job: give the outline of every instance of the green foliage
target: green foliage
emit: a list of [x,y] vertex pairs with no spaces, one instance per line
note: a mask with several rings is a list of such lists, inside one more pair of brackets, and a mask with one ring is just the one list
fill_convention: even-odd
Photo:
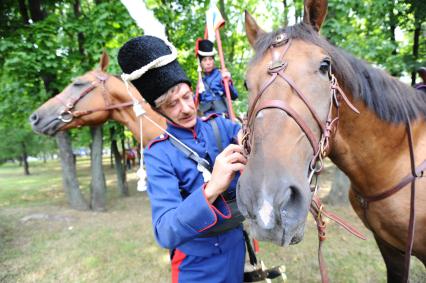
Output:
[[[26,143],[31,152],[44,151],[42,144],[48,144],[44,138],[37,136],[30,138],[32,132],[26,119],[40,104],[65,87],[73,78],[97,66],[102,50],[106,50],[111,56],[109,71],[117,74],[121,73],[115,58],[119,48],[130,38],[143,34],[120,1],[97,1],[79,0],[41,1],[42,20],[26,22],[20,11],[18,1],[6,0],[0,3],[0,117],[0,134],[3,138],[0,142],[1,156],[20,156],[19,146],[10,146]],[[407,75],[421,65],[425,65],[426,52],[425,35],[426,2],[421,0],[330,0],[328,16],[322,32],[330,41],[359,57],[375,64],[398,76]],[[243,85],[246,66],[252,55],[251,49],[245,37],[243,11],[248,10],[267,31],[278,28],[286,22],[294,22],[295,17],[300,22],[303,8],[301,0],[287,0],[286,12],[282,1],[272,1],[261,4],[256,0],[233,1],[217,1],[224,4],[223,9],[227,21],[221,32],[226,65],[232,74],[234,83],[241,97],[235,104],[237,113],[245,113],[247,105],[247,95]],[[194,53],[194,45],[197,38],[204,36],[205,14],[210,1],[178,0],[146,0],[147,6],[166,27],[169,38],[178,49],[180,62],[195,86],[197,79],[197,60]],[[76,131],[72,133],[76,146],[86,145],[90,139],[87,131]],[[413,55],[413,36],[415,28],[420,29],[419,54]],[[74,6],[79,1],[82,13],[75,13]],[[395,30],[400,37],[395,38]]]

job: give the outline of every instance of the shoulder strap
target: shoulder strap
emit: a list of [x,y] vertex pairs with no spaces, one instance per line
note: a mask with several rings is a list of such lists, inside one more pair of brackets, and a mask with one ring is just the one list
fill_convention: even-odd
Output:
[[170,138],[170,142],[178,149],[183,153],[189,158],[196,162],[198,165],[202,166],[211,172],[213,170],[212,169],[208,161],[203,158],[200,157],[195,151],[191,151],[186,148],[183,146],[178,142],[172,138]]
[[223,151],[223,146],[222,142],[218,125],[214,117],[213,119],[209,120],[210,123],[213,129],[213,131],[215,138],[217,147],[219,151],[219,153]]

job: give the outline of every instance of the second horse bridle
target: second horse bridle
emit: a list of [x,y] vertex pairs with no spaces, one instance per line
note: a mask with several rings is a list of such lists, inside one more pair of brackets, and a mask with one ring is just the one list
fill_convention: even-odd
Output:
[[[58,117],[58,119],[65,123],[69,123],[73,120],[92,113],[102,111],[107,111],[115,109],[119,109],[129,107],[135,103],[133,101],[117,104],[112,104],[105,84],[109,77],[106,73],[95,72],[96,80],[91,82],[89,87],[85,89],[77,96],[75,98],[71,98],[67,100],[64,100],[60,93],[56,97],[65,107],[61,112]],[[99,86],[99,82],[101,84],[103,89],[102,94],[105,103],[105,107],[101,107],[87,110],[75,110],[75,107],[80,100],[84,97],[90,93]]]
[[[308,174],[310,184],[313,176],[318,174],[323,168],[323,157],[326,156],[329,149],[329,141],[330,137],[336,129],[336,125],[339,119],[339,107],[342,99],[355,113],[360,113],[350,102],[340,87],[330,68],[329,74],[330,84],[330,105],[327,118],[325,123],[323,123],[307,98],[285,72],[288,65],[284,58],[291,45],[291,40],[284,32],[276,36],[270,47],[272,55],[272,61],[268,68],[267,72],[271,77],[262,87],[249,108],[246,122],[243,126],[243,145],[245,153],[248,157],[251,151],[255,119],[261,110],[268,109],[278,109],[283,111],[295,121],[306,136],[313,150],[313,157],[310,163],[310,171]],[[262,96],[265,92],[275,81],[279,77],[289,84],[306,106],[319,126],[321,134],[320,138],[318,139],[302,117],[289,105],[283,100],[272,99],[260,101]],[[336,117],[333,118],[333,105],[337,108]],[[281,53],[276,49],[283,46],[285,47]],[[317,186],[315,185],[310,188],[316,190]]]

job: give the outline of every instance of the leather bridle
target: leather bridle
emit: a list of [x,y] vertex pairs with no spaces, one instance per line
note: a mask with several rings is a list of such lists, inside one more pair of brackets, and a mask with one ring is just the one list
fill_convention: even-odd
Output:
[[[75,119],[95,112],[104,111],[109,111],[109,110],[125,108],[133,105],[135,103],[133,101],[117,104],[111,104],[110,96],[108,91],[106,87],[106,82],[109,78],[108,74],[97,72],[94,73],[96,80],[91,82],[89,86],[81,92],[78,96],[69,98],[70,99],[66,100],[61,96],[66,96],[62,93],[55,96],[65,107],[61,112],[57,118],[58,119],[65,123],[69,123]],[[75,110],[75,106],[77,105],[80,100],[90,93],[99,86],[100,84],[103,88],[102,95],[105,103],[105,107],[101,107],[88,110]]]
[[[336,126],[339,119],[339,107],[342,99],[355,113],[360,113],[350,102],[338,84],[337,80],[331,72],[331,66],[329,71],[330,87],[330,104],[327,118],[324,124],[316,112],[307,98],[288,75],[285,72],[288,62],[283,59],[291,45],[291,41],[285,33],[278,34],[270,47],[272,55],[272,61],[268,68],[267,72],[271,77],[262,87],[249,108],[246,122],[243,125],[243,137],[242,141],[245,155],[249,155],[252,148],[253,133],[255,120],[260,111],[267,109],[278,109],[283,111],[295,121],[306,136],[313,150],[313,156],[310,165],[310,172],[308,172],[309,183],[311,183],[314,174],[317,175],[323,168],[323,158],[328,154],[330,136],[335,132]],[[306,106],[309,110],[319,127],[321,134],[319,140],[317,137],[302,117],[289,105],[284,100],[270,99],[261,100],[264,93],[275,81],[278,77],[282,78],[294,91]],[[333,118],[333,106],[336,107],[336,116]],[[311,190],[315,191],[317,188],[316,183],[313,187],[311,184]],[[283,46],[285,47],[281,53],[277,49]]]

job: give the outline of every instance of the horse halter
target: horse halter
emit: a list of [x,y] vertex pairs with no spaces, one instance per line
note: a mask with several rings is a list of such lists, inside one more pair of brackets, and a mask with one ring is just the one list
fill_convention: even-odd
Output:
[[[133,101],[129,102],[112,105],[109,97],[107,89],[105,84],[109,77],[107,74],[96,72],[95,74],[96,80],[91,82],[89,87],[82,91],[79,95],[74,98],[70,98],[67,102],[63,100],[59,93],[56,97],[65,107],[62,111],[57,118],[65,123],[70,123],[75,118],[79,118],[86,115],[96,112],[103,111],[107,111],[120,108],[128,107],[133,105]],[[100,85],[96,82],[99,81],[103,88],[102,95],[106,106],[89,110],[74,110],[75,107],[80,100],[84,97],[90,93]]]
[[[310,163],[310,171],[308,174],[310,184],[314,174],[318,174],[323,169],[323,163],[322,159],[328,154],[330,137],[335,131],[339,116],[339,108],[342,98],[348,106],[355,112],[359,114],[359,111],[351,104],[342,90],[333,74],[331,72],[331,66],[329,71],[330,87],[330,105],[327,118],[325,124],[323,123],[307,98],[288,75],[284,74],[289,63],[283,59],[285,55],[291,46],[292,42],[284,32],[276,36],[273,42],[270,46],[270,50],[272,54],[272,61],[268,67],[267,72],[271,77],[262,87],[249,108],[247,119],[243,125],[243,138],[242,142],[246,157],[250,154],[252,147],[253,134],[255,119],[261,110],[268,109],[279,109],[283,111],[294,120],[305,134],[313,150],[313,157]],[[309,110],[320,129],[321,135],[318,139],[303,118],[289,105],[283,100],[279,100],[273,99],[260,101],[262,96],[278,77],[281,77],[297,94]],[[336,117],[332,117],[333,104],[337,108]],[[285,47],[281,53],[277,49],[283,46]],[[317,190],[316,185],[310,189]]]

